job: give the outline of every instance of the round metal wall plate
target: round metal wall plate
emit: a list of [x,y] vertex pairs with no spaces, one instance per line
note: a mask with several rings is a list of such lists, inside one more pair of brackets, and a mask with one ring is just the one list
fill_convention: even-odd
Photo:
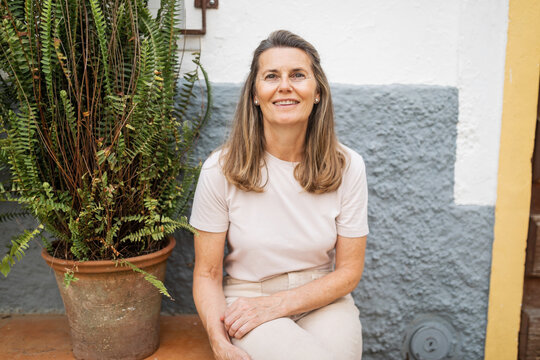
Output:
[[460,360],[460,346],[459,335],[448,321],[436,315],[430,314],[423,314],[416,317],[407,328],[402,347],[402,355],[404,359],[411,360]]

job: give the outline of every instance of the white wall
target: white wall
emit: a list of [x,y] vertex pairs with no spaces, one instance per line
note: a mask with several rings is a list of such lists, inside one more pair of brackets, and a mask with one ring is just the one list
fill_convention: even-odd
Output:
[[[297,33],[313,43],[320,53],[324,68],[331,83],[360,84],[423,84],[453,86],[459,88],[459,116],[454,194],[456,204],[495,205],[496,187],[506,40],[508,0],[343,0],[339,1],[317,0],[219,0],[219,9],[207,10],[207,35],[200,37],[187,37],[188,48],[202,51],[201,59],[213,82],[242,82],[247,73],[253,49],[273,30],[284,28]],[[185,2],[188,28],[200,28],[200,10],[194,9],[192,0]],[[151,6],[155,6],[159,0],[150,0]]]
[[[459,2],[426,0],[420,1],[387,0],[371,1],[345,0],[338,1],[318,0],[220,0],[218,10],[207,10],[207,35],[202,38],[202,47],[205,65],[215,82],[242,82],[247,72],[253,50],[272,30],[287,29],[299,34],[312,43],[320,52],[324,68],[330,82],[353,84],[377,84],[400,83],[456,85],[457,77],[455,59],[458,49],[458,28]],[[186,2],[187,24],[194,27],[200,24],[200,14],[192,6],[191,2]]]
[[454,197],[457,204],[476,204],[495,205],[500,134],[502,114],[502,104],[508,18],[508,0],[483,0],[479,1],[461,0],[459,35],[459,47],[455,61],[458,69],[459,111],[457,146],[457,160],[455,166],[455,176]]

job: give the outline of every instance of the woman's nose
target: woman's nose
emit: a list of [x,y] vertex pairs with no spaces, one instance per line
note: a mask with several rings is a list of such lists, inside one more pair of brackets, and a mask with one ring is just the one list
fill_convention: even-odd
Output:
[[291,86],[290,79],[288,76],[281,76],[278,84],[279,88],[278,90],[283,91],[289,91],[291,90]]

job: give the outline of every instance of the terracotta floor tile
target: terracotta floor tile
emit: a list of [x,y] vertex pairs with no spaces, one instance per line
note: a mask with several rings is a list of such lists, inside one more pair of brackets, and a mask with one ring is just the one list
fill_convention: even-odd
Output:
[[[22,359],[38,360],[53,359],[58,360],[73,359],[71,348],[67,318],[63,315],[0,315],[0,359],[11,359],[15,360]],[[176,316],[162,316],[160,326],[161,345],[159,349],[146,360],[167,360],[171,359],[188,360],[212,360],[213,356],[203,327],[197,315],[180,315]]]

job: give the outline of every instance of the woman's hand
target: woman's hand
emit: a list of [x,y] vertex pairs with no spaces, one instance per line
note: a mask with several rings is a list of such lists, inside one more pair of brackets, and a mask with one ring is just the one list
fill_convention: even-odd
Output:
[[251,360],[250,356],[246,352],[227,341],[222,341],[222,342],[212,347],[214,354],[216,360]]
[[240,297],[227,308],[222,319],[226,330],[230,337],[240,339],[251,330],[265,322],[275,319],[282,316],[282,302],[281,298],[270,296],[263,296],[259,297]]

